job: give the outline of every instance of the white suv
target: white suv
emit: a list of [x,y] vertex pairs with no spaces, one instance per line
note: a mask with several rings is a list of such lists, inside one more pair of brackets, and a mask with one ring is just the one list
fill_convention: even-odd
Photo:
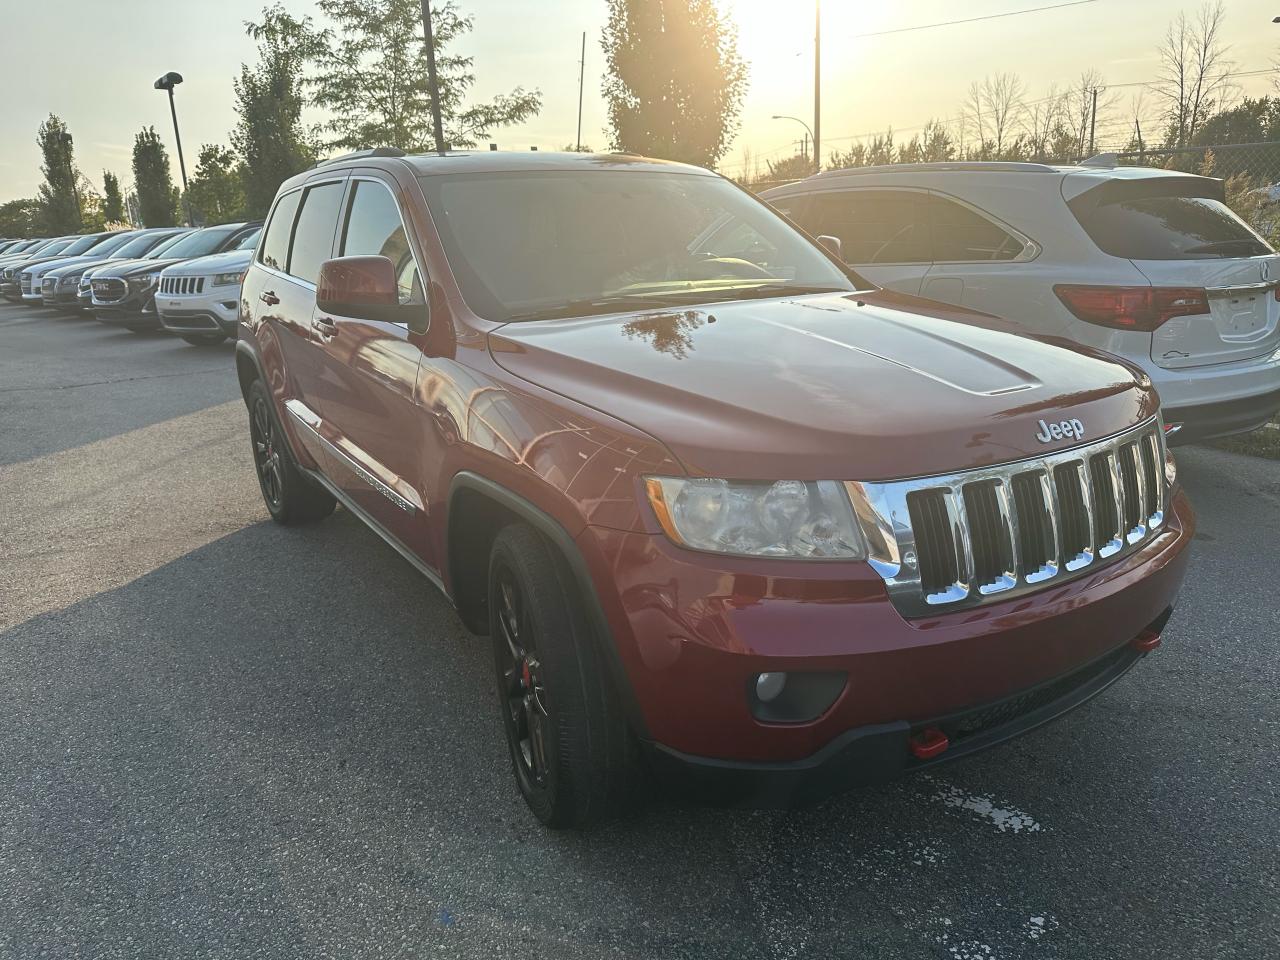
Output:
[[1168,429],[1181,442],[1251,430],[1270,419],[1280,407],[1280,255],[1224,204],[1222,181],[1165,170],[1113,166],[1102,160],[1078,166],[977,162],[880,166],[829,171],[764,193],[768,200],[812,234],[838,238],[843,258],[871,281],[885,287],[975,309],[1011,320],[1037,334],[1062,337],[1119,355],[1144,368],[1158,388]]
[[245,235],[231,250],[173,264],[161,271],[155,299],[163,328],[196,346],[213,346],[234,335],[238,318],[241,281],[252,258],[261,230],[256,229]]

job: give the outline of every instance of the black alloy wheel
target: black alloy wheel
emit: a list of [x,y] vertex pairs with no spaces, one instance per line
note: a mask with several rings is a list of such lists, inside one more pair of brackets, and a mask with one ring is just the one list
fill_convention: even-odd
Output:
[[273,514],[282,508],[283,483],[281,453],[276,440],[273,421],[264,398],[256,395],[251,414],[251,435],[254,459],[263,495]]

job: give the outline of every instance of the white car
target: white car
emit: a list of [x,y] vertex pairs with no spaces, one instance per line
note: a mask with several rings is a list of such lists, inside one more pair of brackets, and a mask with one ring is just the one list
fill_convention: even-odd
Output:
[[1268,421],[1280,407],[1280,255],[1225,205],[1220,180],[1157,169],[1118,167],[1100,158],[1078,166],[981,162],[898,165],[828,171],[762,195],[813,235],[838,238],[842,258],[870,281],[887,288],[968,307],[1011,320],[1037,334],[1065,338],[1121,356],[1147,371],[1161,396],[1167,430],[1179,443],[1248,431]]
[[155,301],[164,329],[181,337],[191,344],[208,346],[215,345],[234,335],[238,318],[241,281],[252,259],[260,231],[256,230],[243,238],[232,250],[179,263],[166,268],[160,275]]

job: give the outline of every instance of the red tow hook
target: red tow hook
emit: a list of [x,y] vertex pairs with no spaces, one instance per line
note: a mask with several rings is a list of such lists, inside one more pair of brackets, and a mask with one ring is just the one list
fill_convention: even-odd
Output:
[[949,746],[949,740],[945,733],[936,728],[929,727],[911,736],[909,741],[910,751],[917,758],[921,760],[931,759],[943,753]]
[[1131,646],[1135,649],[1143,653],[1147,653],[1152,651],[1161,645],[1161,633],[1151,630],[1144,630],[1131,641]]

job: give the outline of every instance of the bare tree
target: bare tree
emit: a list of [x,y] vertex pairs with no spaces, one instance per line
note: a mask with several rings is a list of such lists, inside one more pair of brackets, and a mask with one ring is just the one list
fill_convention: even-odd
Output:
[[1119,92],[1108,90],[1104,75],[1094,67],[1084,70],[1064,95],[1062,122],[1063,129],[1070,134],[1076,152],[1082,157],[1089,151],[1091,144],[1091,135],[1097,127],[1105,127],[1110,120],[1120,98]]
[[1057,83],[1051,83],[1046,96],[1027,105],[1025,112],[1026,134],[1032,157],[1040,160],[1050,155],[1049,146],[1057,130],[1061,126],[1066,106],[1066,96],[1058,91]]
[[977,137],[979,154],[984,157],[991,155],[998,157],[1011,145],[1025,109],[1025,90],[1021,79],[1013,73],[998,73],[971,84],[965,107],[966,128]]
[[1188,18],[1183,11],[1170,24],[1159,49],[1161,67],[1159,79],[1152,86],[1153,92],[1162,103],[1167,141],[1173,146],[1185,146],[1190,142],[1199,126],[1215,111],[1224,108],[1233,97],[1235,89],[1231,74],[1234,67],[1221,36],[1225,12],[1222,0],[1204,3],[1194,18]]

